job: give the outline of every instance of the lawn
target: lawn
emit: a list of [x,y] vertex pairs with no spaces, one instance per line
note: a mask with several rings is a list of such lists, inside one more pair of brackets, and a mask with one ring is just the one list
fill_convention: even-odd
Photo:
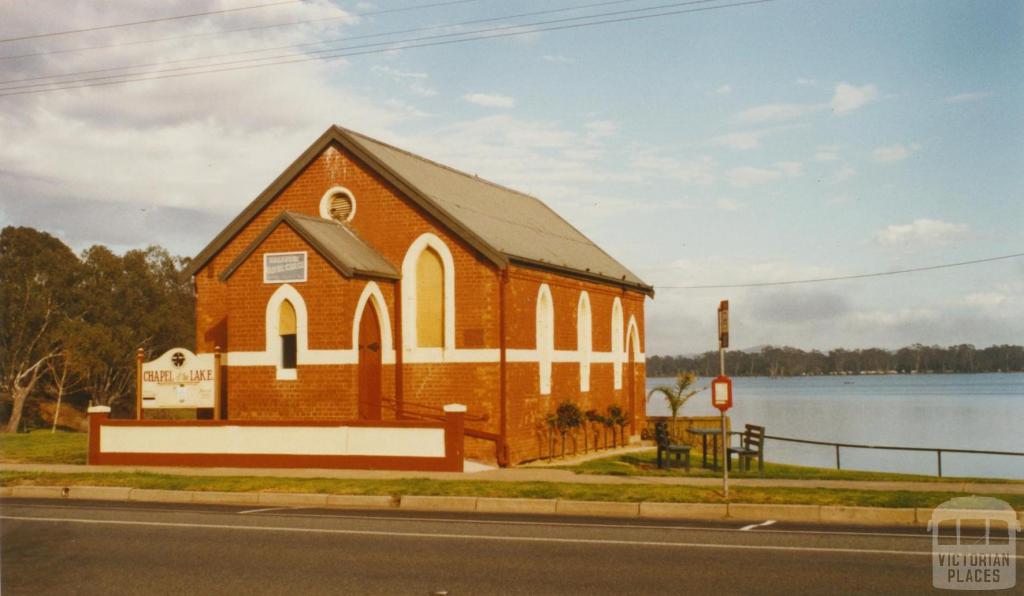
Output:
[[[574,465],[557,466],[581,474],[591,474],[633,476],[714,477],[721,476],[721,471],[714,472],[701,467],[701,456],[699,451],[692,451],[691,456],[691,471],[687,472],[681,468],[659,469],[656,464],[656,450],[652,450],[618,455],[593,460]],[[765,462],[765,478],[776,479],[886,481],[939,482],[955,480],[982,483],[1024,483],[1024,481],[986,478],[957,478],[895,473],[820,468]],[[740,471],[736,465],[730,472],[730,478],[759,478],[755,462],[749,472]]]
[[[357,495],[386,495],[390,496],[417,495],[566,499],[596,501],[718,503],[726,502],[717,488],[650,485],[603,485],[568,483],[534,482],[457,481],[425,479],[380,479],[283,478],[240,476],[187,476],[147,473],[46,473],[2,471],[0,477],[3,485],[84,486],[120,486],[155,489],[241,492],[262,491]],[[779,487],[733,487],[730,492],[730,503],[838,505],[885,507],[934,507],[963,493],[818,489]],[[1024,509],[1024,495],[991,494],[1019,510]]]
[[87,460],[87,433],[81,433],[60,431],[52,433],[48,430],[36,430],[29,433],[0,433],[0,460],[10,462],[59,464],[85,464]]

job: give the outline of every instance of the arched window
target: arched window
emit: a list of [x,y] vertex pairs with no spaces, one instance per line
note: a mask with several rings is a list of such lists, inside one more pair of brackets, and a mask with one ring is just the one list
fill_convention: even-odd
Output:
[[538,354],[539,378],[539,393],[543,395],[551,393],[552,364],[554,348],[554,310],[550,289],[547,284],[541,284],[538,294],[536,308],[536,350]]
[[300,293],[291,284],[282,284],[272,295],[266,304],[265,319],[265,352],[267,356],[267,363],[276,366],[276,380],[297,380],[297,365],[300,360],[305,364],[309,362],[307,315],[306,303]]
[[613,361],[613,372],[614,390],[622,389],[622,367],[624,359],[624,333],[623,310],[621,301],[619,297],[615,297],[612,308],[611,329],[611,349]]
[[580,387],[580,392],[587,392],[590,388],[590,379],[592,340],[592,322],[590,302],[588,293],[584,290],[580,295],[577,311],[577,349],[579,357]]
[[416,295],[417,347],[440,348],[444,346],[444,269],[441,257],[433,248],[427,248],[421,252],[416,265]]
[[401,312],[402,346],[405,362],[441,362],[455,352],[455,270],[454,259],[449,249],[442,239],[433,233],[423,233],[411,244],[402,261],[401,296]]
[[285,299],[281,303],[279,308],[278,331],[281,343],[281,358],[280,367],[283,369],[295,369],[297,364],[297,318],[295,308],[289,300]]

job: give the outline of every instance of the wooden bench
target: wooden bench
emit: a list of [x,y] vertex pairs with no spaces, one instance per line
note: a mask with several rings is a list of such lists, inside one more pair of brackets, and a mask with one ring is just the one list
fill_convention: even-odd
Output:
[[758,461],[759,476],[764,477],[764,443],[765,427],[746,423],[744,432],[740,434],[742,443],[737,447],[729,447],[726,452],[727,469],[731,470],[732,455],[736,454],[738,458],[738,464],[744,471],[750,471],[751,459],[756,457]]
[[678,465],[682,456],[685,456],[684,460],[684,466],[687,473],[690,469],[690,445],[673,443],[669,434],[668,427],[665,422],[658,422],[655,426],[655,439],[657,446],[657,466],[659,469],[667,467],[671,467],[671,455],[675,455],[676,464]]

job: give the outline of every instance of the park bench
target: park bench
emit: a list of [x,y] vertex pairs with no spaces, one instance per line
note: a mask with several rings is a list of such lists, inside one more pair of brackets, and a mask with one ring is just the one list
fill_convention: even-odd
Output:
[[675,455],[676,464],[679,464],[681,456],[685,456],[684,462],[685,470],[688,472],[690,468],[690,445],[674,443],[670,437],[667,424],[664,422],[658,422],[655,426],[655,441],[657,445],[657,464],[658,468],[671,467],[671,456]]
[[738,458],[738,464],[742,470],[749,471],[752,458],[757,458],[758,462],[759,476],[764,477],[764,459],[763,455],[765,427],[746,423],[744,433],[738,433],[742,439],[739,447],[729,447],[726,452],[727,469],[731,470],[732,455],[736,454]]

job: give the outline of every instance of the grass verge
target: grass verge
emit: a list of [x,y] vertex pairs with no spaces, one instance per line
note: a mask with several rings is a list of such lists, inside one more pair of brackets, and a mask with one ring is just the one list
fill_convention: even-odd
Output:
[[[629,453],[593,460],[570,466],[556,466],[580,474],[632,476],[709,477],[719,477],[721,473],[702,468],[700,451],[691,452],[691,470],[687,472],[681,468],[659,469],[656,464],[656,450]],[[765,462],[765,478],[770,479],[881,481],[948,482],[953,480],[976,483],[1024,484],[1024,481],[986,478],[958,478],[882,472],[831,469]],[[734,467],[730,472],[731,478],[759,478],[755,463],[748,473]]]
[[[599,501],[717,503],[725,502],[720,492],[713,488],[648,485],[601,485],[572,483],[461,481],[422,479],[381,479],[285,478],[238,476],[211,477],[140,473],[48,473],[1,471],[0,478],[4,486],[25,485],[64,486],[115,486],[153,489],[245,492],[260,491],[358,495],[419,495],[565,499]],[[733,487],[729,501],[760,504],[794,504],[890,507],[934,507],[962,493],[822,489],[777,487]],[[986,495],[1002,499],[1018,510],[1024,510],[1024,495],[993,495]]]
[[0,433],[0,456],[5,461],[14,461],[28,463],[66,464],[85,464],[87,459],[87,433],[81,433],[60,431],[52,433],[48,430],[36,430],[29,433]]

